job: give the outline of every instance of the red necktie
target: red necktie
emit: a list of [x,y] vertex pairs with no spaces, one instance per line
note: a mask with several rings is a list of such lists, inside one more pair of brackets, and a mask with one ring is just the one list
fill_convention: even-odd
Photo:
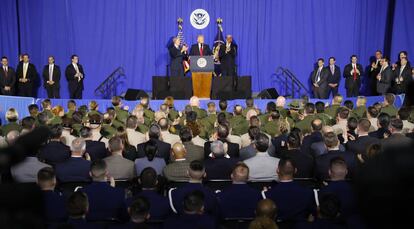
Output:
[[203,56],[203,45],[201,43],[200,48],[200,56]]
[[353,76],[354,82],[357,78],[356,65],[354,65],[353,74]]

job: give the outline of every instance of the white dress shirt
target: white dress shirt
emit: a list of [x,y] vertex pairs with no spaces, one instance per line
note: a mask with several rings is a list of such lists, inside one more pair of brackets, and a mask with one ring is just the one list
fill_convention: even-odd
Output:
[[53,81],[53,76],[54,64],[49,64],[49,81]]

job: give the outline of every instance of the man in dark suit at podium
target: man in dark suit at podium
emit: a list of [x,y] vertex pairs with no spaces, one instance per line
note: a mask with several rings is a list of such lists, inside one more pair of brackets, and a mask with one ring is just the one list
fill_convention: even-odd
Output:
[[44,86],[47,92],[48,98],[60,98],[60,91],[59,93],[60,87],[60,81],[61,73],[59,65],[55,65],[55,60],[53,56],[49,56],[48,59],[48,65],[45,65],[43,70],[43,74]]
[[73,99],[82,99],[82,93],[84,88],[83,84],[84,78],[84,71],[82,65],[78,64],[79,58],[77,55],[72,55],[71,60],[71,64],[69,64],[66,68],[65,74],[68,81],[70,98]]
[[2,95],[14,95],[16,79],[16,75],[14,69],[8,66],[8,58],[4,56],[1,60],[1,64],[2,68],[0,70],[0,90]]
[[220,59],[222,76],[236,76],[236,66],[235,61],[237,53],[237,45],[233,43],[233,39],[232,35],[227,35],[226,37],[226,41],[225,45],[221,45],[219,52],[219,55]]
[[180,40],[178,37],[174,37],[176,38],[173,38],[173,43],[169,48],[169,53],[171,58],[170,69],[170,76],[175,77],[182,77],[185,75],[183,65],[183,59],[187,54],[188,46],[184,45],[180,47]]
[[190,52],[190,56],[207,56],[212,55],[212,52],[209,46],[210,45],[204,44],[204,36],[202,35],[198,35],[197,40],[197,44],[193,44],[191,47]]

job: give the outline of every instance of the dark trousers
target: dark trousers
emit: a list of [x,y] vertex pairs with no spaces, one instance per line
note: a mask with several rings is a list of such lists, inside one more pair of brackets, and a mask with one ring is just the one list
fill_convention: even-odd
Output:
[[78,85],[70,85],[69,87],[69,91],[70,99],[82,99],[82,96],[83,88],[81,84],[76,84]]
[[330,88],[329,91],[328,98],[330,93],[331,95],[332,93],[332,97],[336,96],[337,94],[338,96],[338,86],[334,87],[328,87]]
[[7,91],[3,89],[5,88],[1,88],[1,93],[2,95],[13,96],[14,95],[14,91],[12,87],[11,90]]
[[19,82],[18,85],[18,95],[24,97],[32,97],[33,95],[33,87],[32,83],[27,83],[29,82],[23,83]]
[[348,87],[346,89],[346,93],[347,97],[355,97],[359,96],[359,85],[355,83],[348,85]]
[[236,74],[235,70],[235,66],[233,64],[223,63],[222,63],[220,67],[222,76],[235,76]]
[[58,98],[56,99],[60,98],[60,88],[58,86],[54,85],[46,85],[45,88],[47,92],[48,98]]
[[313,86],[313,90],[314,98],[321,99],[326,99],[327,96],[329,91],[328,92],[328,88],[321,87],[317,87]]

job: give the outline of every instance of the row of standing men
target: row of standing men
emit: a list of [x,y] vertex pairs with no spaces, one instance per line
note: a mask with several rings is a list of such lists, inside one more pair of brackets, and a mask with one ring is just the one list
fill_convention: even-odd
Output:
[[[16,70],[9,66],[9,60],[5,55],[1,59],[0,80],[0,91],[2,95],[7,95],[11,96],[16,95],[26,97],[36,97],[35,90],[40,83],[37,70],[34,64],[30,63],[29,54],[23,54],[18,58],[20,59]],[[65,68],[65,75],[68,82],[70,99],[81,99],[83,90],[84,88],[83,83],[85,75],[84,74],[84,70],[81,64],[79,64],[79,57],[76,55],[71,55],[71,63]],[[53,56],[48,56],[48,64],[44,66],[42,74],[43,86],[47,92],[48,98],[60,98],[60,87],[61,71],[59,66],[55,64],[55,60]]]

